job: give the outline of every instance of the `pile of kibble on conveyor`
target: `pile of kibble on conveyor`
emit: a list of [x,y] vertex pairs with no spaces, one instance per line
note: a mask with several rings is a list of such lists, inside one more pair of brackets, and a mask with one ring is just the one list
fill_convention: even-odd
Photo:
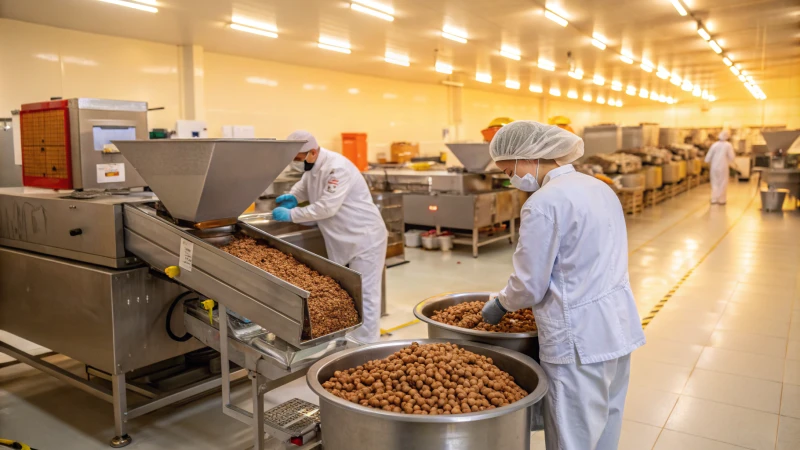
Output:
[[513,377],[495,366],[492,359],[466,350],[455,344],[413,344],[381,360],[373,360],[355,368],[335,372],[331,378],[321,385],[330,393],[353,403],[397,413],[432,415],[476,412],[508,405],[525,397],[529,394],[516,384]]
[[220,249],[310,293],[308,301],[312,330],[312,338],[323,336],[355,325],[360,321],[353,299],[338,283],[328,276],[323,275],[296,260],[295,258],[248,236],[236,236],[231,242]]
[[483,321],[481,311],[485,304],[482,300],[457,304],[439,311],[435,311],[431,317],[435,321],[463,328],[492,332],[519,333],[536,331],[537,329],[534,317],[531,308],[506,313],[501,322],[496,325],[491,325]]

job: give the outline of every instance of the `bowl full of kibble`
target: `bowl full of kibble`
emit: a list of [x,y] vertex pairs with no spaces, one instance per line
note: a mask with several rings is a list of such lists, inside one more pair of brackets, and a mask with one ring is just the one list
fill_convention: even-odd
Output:
[[464,292],[444,294],[424,300],[414,307],[414,316],[428,325],[428,337],[433,338],[456,339],[487,343],[523,353],[533,358],[538,362],[539,345],[535,319],[531,310],[527,309],[507,313],[499,324],[491,325],[482,321],[481,311],[491,292]]
[[323,446],[329,450],[382,450],[455,448],[468,450],[493,448],[516,449],[529,449],[532,406],[542,401],[547,389],[546,377],[540,366],[528,356],[504,348],[468,341],[451,341],[439,339],[425,339],[413,341],[386,341],[337,353],[315,363],[308,371],[307,382],[320,399]]

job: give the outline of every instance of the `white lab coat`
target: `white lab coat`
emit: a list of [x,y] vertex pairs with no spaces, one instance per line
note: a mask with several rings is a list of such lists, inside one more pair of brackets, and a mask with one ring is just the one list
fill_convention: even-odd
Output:
[[710,164],[711,203],[725,204],[729,177],[729,168],[735,159],[735,154],[732,145],[726,141],[717,141],[710,147],[704,161]]
[[363,325],[349,336],[362,343],[376,342],[380,336],[380,311],[382,288],[382,277],[385,263],[387,232],[384,222],[377,207],[373,202],[366,182],[356,167],[342,155],[322,148],[312,170],[305,172],[300,181],[289,191],[301,203],[309,200],[310,205],[291,209],[291,218],[294,223],[316,222],[324,238],[329,259],[341,265],[345,265],[362,274]]
[[543,181],[543,186],[527,200],[522,209],[519,239],[513,258],[514,272],[498,297],[508,311],[532,306],[538,326],[541,364],[549,378],[549,389],[545,402],[545,435],[548,449],[577,450],[597,450],[616,449],[627,386],[630,352],[646,343],[628,278],[627,236],[624,215],[618,198],[606,184],[592,177],[576,172],[571,164],[551,170]]

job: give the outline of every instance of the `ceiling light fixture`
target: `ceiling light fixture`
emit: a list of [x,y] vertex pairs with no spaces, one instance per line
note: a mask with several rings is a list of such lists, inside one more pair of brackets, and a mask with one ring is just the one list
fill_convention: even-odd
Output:
[[623,106],[623,102],[622,101],[618,99],[615,106],[617,107],[621,107]]
[[654,65],[650,62],[647,60],[643,60],[643,61],[640,66],[643,70],[649,73],[651,73],[654,69]]
[[552,87],[549,91],[550,95],[556,96],[560,96],[561,94],[560,90],[558,88]]
[[599,86],[603,86],[605,83],[604,77],[603,77],[599,75],[594,75],[593,79],[593,83]]
[[733,63],[728,57],[724,57],[723,60],[724,64],[728,66],[732,66],[733,64]]
[[274,38],[278,38],[278,34],[274,32],[255,28],[235,23],[230,24],[230,28],[236,30],[267,37]]
[[687,11],[680,0],[670,0],[672,4],[680,15],[682,16],[686,16],[687,15]]
[[436,72],[447,74],[452,74],[452,65],[443,62],[437,61],[435,65],[435,68]]
[[740,73],[739,69],[735,66],[731,66],[730,68],[731,72],[738,76]]
[[722,49],[719,45],[715,40],[711,40],[707,43],[709,43],[709,45],[715,53],[720,54],[722,53]]
[[611,85],[611,89],[615,91],[622,91],[622,86],[621,82],[617,81],[612,81]]
[[747,81],[751,82],[752,84],[753,82],[753,77],[751,75],[747,75],[746,77]]
[[476,75],[475,79],[480,82],[490,84],[488,83],[492,83],[492,78],[491,74],[487,73],[476,73]]
[[716,99],[717,98],[713,95],[709,95],[708,97],[708,101],[710,102],[714,102]]
[[672,75],[670,79],[670,81],[673,85],[678,86],[680,86],[682,81],[682,79],[678,76],[676,75]]
[[567,97],[571,99],[578,99],[578,95],[577,91],[573,90],[571,90],[567,93]]
[[352,10],[364,13],[390,22],[394,20],[394,8],[376,2],[365,0],[353,0],[350,5]]
[[649,97],[651,100],[658,101],[659,97],[659,96],[655,91],[651,92]]
[[229,26],[233,29],[272,38],[278,38],[278,30],[275,25],[235,15],[231,18],[233,23]]
[[693,87],[692,83],[686,80],[685,79],[681,86],[681,89],[684,91],[688,91],[686,92],[692,91]]
[[692,91],[692,95],[696,97],[701,97],[702,93],[702,92],[701,88],[697,85],[695,85]]
[[601,96],[599,96],[596,98],[596,102],[599,104],[605,104],[605,98]]
[[616,104],[616,100],[612,99],[610,99],[607,101],[607,105],[611,106],[615,106]]
[[585,93],[582,98],[584,100],[582,101],[590,102],[593,100],[592,97],[592,95],[588,93]]
[[529,88],[530,91],[536,93],[543,93],[543,89],[541,85],[530,85]]
[[518,61],[521,59],[521,54],[520,50],[515,48],[503,45],[501,49],[500,54],[505,57],[511,59]]
[[520,89],[520,83],[519,81],[507,79],[505,82],[505,86],[508,88],[513,89]]
[[658,101],[662,103],[666,103],[667,99],[668,98],[664,95],[662,94],[658,96]]
[[659,67],[657,73],[658,78],[663,79],[668,79],[670,76],[671,75],[669,71],[668,71],[662,67]]
[[106,3],[108,3],[139,10],[152,13],[157,13],[158,9],[154,7],[143,4],[130,1],[122,0],[99,0]]
[[466,31],[455,28],[445,25],[441,33],[441,36],[447,39],[458,42],[464,44],[468,43],[468,35]]
[[743,82],[746,82],[747,81],[746,77],[742,74],[740,72],[740,75],[738,75],[738,79]]
[[604,51],[607,47],[607,43],[606,45],[607,40],[606,37],[596,32],[592,34],[592,45]]
[[537,63],[537,66],[541,69],[549,71],[555,71],[555,63],[552,62],[547,60],[539,59]]
[[623,52],[619,57],[621,61],[627,64],[633,64],[634,61],[631,55],[630,55],[625,52]]
[[637,92],[636,88],[633,86],[628,86],[626,90],[626,94],[628,95],[635,96]]
[[385,61],[392,64],[409,67],[410,61],[408,55],[399,54],[391,52],[385,52]]
[[709,41],[711,37],[707,30],[702,26],[700,22],[698,22],[697,27],[697,32],[705,41]]
[[337,52],[346,54],[350,54],[351,50],[349,42],[340,41],[324,37],[319,38],[318,46],[319,48]]
[[643,88],[642,87],[639,91],[639,97],[647,99],[649,94],[647,90]]
[[701,98],[705,100],[707,100],[709,95],[707,90],[703,90],[701,94]]
[[578,69],[575,69],[575,70],[568,72],[568,76],[577,80],[581,80],[582,79],[584,74],[582,70]]
[[544,14],[546,18],[547,18],[563,27],[565,27],[568,25],[568,21],[562,17],[546,8]]

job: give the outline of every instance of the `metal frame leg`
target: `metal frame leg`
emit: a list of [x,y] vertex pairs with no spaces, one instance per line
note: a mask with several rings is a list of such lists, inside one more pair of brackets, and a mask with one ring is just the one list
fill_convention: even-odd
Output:
[[251,392],[253,404],[253,428],[254,450],[264,450],[265,448],[264,405],[264,401],[265,389],[262,388],[266,379],[256,372],[250,372],[251,384]]
[[131,443],[132,439],[127,433],[126,417],[127,411],[127,402],[125,374],[113,374],[111,378],[112,384],[112,399],[114,415],[115,427],[116,436],[110,441],[110,446],[114,448],[119,448],[124,447]]
[[478,228],[473,228],[472,235],[472,241],[473,257],[476,258],[478,257],[478,250],[479,232]]
[[511,244],[514,244],[516,241],[516,228],[515,223],[516,225],[516,220],[512,217],[509,222],[511,236],[510,237]]

